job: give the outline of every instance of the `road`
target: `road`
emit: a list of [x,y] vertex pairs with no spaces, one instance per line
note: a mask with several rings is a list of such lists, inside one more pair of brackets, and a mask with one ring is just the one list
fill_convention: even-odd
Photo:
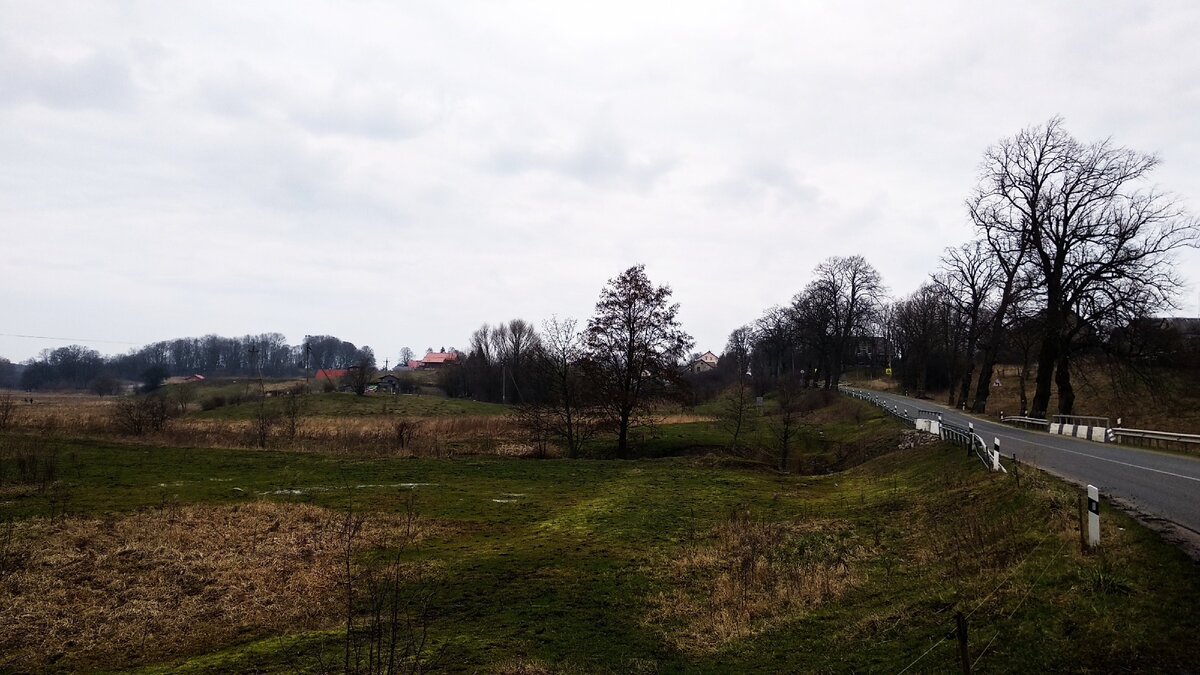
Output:
[[1014,427],[978,418],[932,402],[884,392],[869,392],[909,412],[914,418],[917,409],[941,412],[946,422],[966,427],[969,421],[989,446],[999,437],[1002,455],[1009,458],[1015,453],[1021,462],[1033,464],[1055,475],[1078,483],[1096,485],[1104,495],[1120,498],[1140,512],[1165,519],[1200,534],[1200,459],[1181,455],[1095,442]]

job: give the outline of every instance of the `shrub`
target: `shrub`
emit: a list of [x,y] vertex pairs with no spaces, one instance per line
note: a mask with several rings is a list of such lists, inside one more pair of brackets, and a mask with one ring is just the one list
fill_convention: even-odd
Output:
[[207,411],[222,407],[226,405],[227,401],[225,395],[213,395],[202,400],[200,404],[202,410]]
[[113,410],[113,424],[119,432],[134,435],[141,435],[147,432],[157,432],[163,430],[173,411],[173,406],[168,405],[166,398],[160,395],[127,397],[120,400]]

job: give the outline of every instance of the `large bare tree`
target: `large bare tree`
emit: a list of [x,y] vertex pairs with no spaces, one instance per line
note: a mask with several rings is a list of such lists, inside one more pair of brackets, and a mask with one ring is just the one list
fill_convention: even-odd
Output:
[[693,340],[681,327],[676,317],[680,305],[670,303],[671,292],[670,286],[655,286],[645,274],[644,266],[637,264],[609,281],[601,293],[594,316],[589,320],[585,334],[586,357],[585,366],[598,395],[599,403],[607,409],[618,427],[617,457],[628,458],[628,434],[631,418],[646,402],[649,396],[678,381],[680,361],[693,345]]
[[874,267],[861,256],[830,257],[816,267],[813,288],[832,320],[832,353],[831,366],[825,377],[825,388],[835,388],[840,379],[849,347],[853,338],[862,334],[871,323],[874,314],[885,293],[881,277]]
[[1075,405],[1069,364],[1076,338],[1095,329],[1095,322],[1113,316],[1149,313],[1168,304],[1181,283],[1174,273],[1172,253],[1182,246],[1196,245],[1196,225],[1172,199],[1141,184],[1158,163],[1157,157],[1112,144],[1111,139],[1086,144],[1070,136],[1057,116],[1043,125],[1030,127],[988,149],[977,202],[987,236],[1027,244],[1029,265],[1041,300],[1042,328],[1031,414],[1039,416],[1046,414],[1053,384],[1057,384],[1060,413],[1069,414]]
[[543,322],[541,335],[536,347],[534,363],[545,380],[548,397],[546,403],[537,405],[540,418],[549,434],[559,440],[565,446],[568,457],[574,458],[578,456],[581,446],[597,429],[596,416],[591,409],[590,393],[580,371],[585,355],[584,337],[575,319],[553,317]]
[[948,402],[952,406],[956,405],[955,388],[957,387],[957,401],[967,402],[976,364],[976,354],[984,324],[986,304],[994,290],[1000,266],[984,241],[975,240],[959,247],[946,249],[941,261],[941,273],[933,277],[934,284],[943,292],[945,300],[950,303],[960,320],[963,354],[962,365],[954,364],[959,369],[957,384],[952,381]]

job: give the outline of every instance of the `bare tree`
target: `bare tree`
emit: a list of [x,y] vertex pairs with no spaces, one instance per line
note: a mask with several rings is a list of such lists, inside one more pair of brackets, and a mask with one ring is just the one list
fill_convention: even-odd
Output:
[[0,394],[0,431],[6,429],[13,420],[16,403],[11,391],[5,391]]
[[554,317],[542,323],[542,333],[535,350],[535,362],[542,375],[547,381],[547,388],[550,398],[546,404],[537,406],[543,414],[527,416],[564,444],[569,458],[577,458],[581,446],[595,431],[598,425],[595,416],[590,410],[589,392],[580,370],[586,351],[583,333],[577,329],[577,320]]
[[308,388],[302,385],[296,385],[284,392],[283,405],[283,416],[286,423],[286,431],[289,439],[295,440],[298,429],[298,421],[302,416],[307,404]]
[[368,387],[375,375],[375,364],[373,358],[363,358],[354,365],[348,370],[347,376],[351,388],[357,396],[364,396]]
[[678,364],[694,343],[677,321],[678,304],[668,304],[672,292],[669,286],[654,286],[645,274],[644,266],[637,264],[609,281],[601,293],[594,316],[589,320],[584,336],[586,350],[585,369],[597,392],[599,402],[613,417],[618,428],[617,457],[628,458],[628,435],[631,417],[645,404],[648,397],[664,387],[679,381]]
[[[976,355],[981,331],[984,324],[985,305],[996,286],[999,265],[984,241],[975,240],[959,247],[947,249],[941,261],[941,274],[934,276],[934,281],[961,319],[964,357],[957,384],[957,400],[965,402],[969,395],[976,362]],[[951,386],[948,404],[952,406],[956,405],[955,386]]]
[[802,408],[801,401],[802,392],[798,382],[792,377],[781,379],[775,393],[777,408],[770,417],[768,427],[777,444],[780,471],[787,471],[791,455],[792,446],[800,432]]
[[186,382],[173,386],[171,394],[174,401],[179,407],[179,414],[184,414],[188,405],[195,401],[196,397],[196,388],[194,383]]
[[984,181],[978,199],[984,206],[985,224],[1009,240],[1028,241],[1031,271],[1036,274],[1043,319],[1035,390],[1030,413],[1039,417],[1047,412],[1052,383],[1058,386],[1060,413],[1070,414],[1075,400],[1070,378],[1070,360],[1075,338],[1094,329],[1094,323],[1107,317],[1147,313],[1169,304],[1181,283],[1174,271],[1172,253],[1181,247],[1197,245],[1196,223],[1171,199],[1154,190],[1140,189],[1139,184],[1158,165],[1157,157],[1114,145],[1110,140],[1084,144],[1069,135],[1058,117],[1043,125],[1028,128],[990,149],[985,157]]
[[939,315],[944,308],[939,292],[933,284],[926,283],[908,297],[896,303],[892,311],[892,333],[901,357],[900,381],[906,389],[911,389],[917,397],[924,397],[928,378],[928,372],[936,347]]
[[877,305],[883,298],[885,291],[880,275],[862,256],[834,257],[825,260],[814,271],[815,278],[813,289],[817,303],[822,304],[831,317],[832,362],[825,378],[825,387],[829,389],[837,386],[841,376],[845,358],[853,336],[859,335],[870,323]]
[[740,439],[746,434],[751,431],[754,424],[755,399],[749,376],[740,373],[718,400],[717,409],[718,425],[730,436],[729,451],[738,451]]
[[750,361],[754,338],[753,329],[747,324],[732,331],[728,337],[727,342],[719,363],[725,368],[730,369],[739,374],[744,375],[750,371]]

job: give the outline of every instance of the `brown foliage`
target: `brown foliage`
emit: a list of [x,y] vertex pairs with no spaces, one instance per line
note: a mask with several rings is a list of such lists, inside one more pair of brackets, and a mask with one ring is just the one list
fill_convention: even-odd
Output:
[[[334,625],[342,608],[339,599],[339,515],[313,506],[260,502],[245,505],[168,507],[115,519],[28,520],[14,523],[9,555],[15,562],[0,584],[5,601],[0,604],[0,669],[25,670],[56,666],[118,667],[153,662],[212,649],[231,640]],[[376,517],[365,524],[364,539],[378,546],[386,542],[401,523]],[[434,526],[421,522],[415,536],[425,537]]]
[[649,599],[652,609],[648,620],[663,629],[669,642],[689,652],[709,653],[837,598],[860,580],[853,564],[869,554],[865,546],[857,542],[848,524],[838,521],[821,521],[772,523],[754,520],[745,513],[736,513],[698,541],[689,542],[681,556],[666,563],[665,574],[674,587]]

